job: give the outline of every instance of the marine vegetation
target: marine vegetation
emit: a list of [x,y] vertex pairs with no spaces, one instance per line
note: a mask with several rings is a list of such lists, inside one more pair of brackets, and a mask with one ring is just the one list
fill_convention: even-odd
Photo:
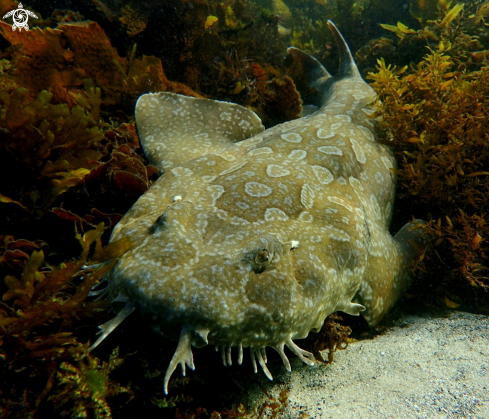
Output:
[[389,32],[376,39],[372,39],[357,52],[356,56],[363,68],[363,73],[366,77],[368,72],[374,70],[376,60],[381,57],[393,64],[400,66],[415,64],[421,61],[426,46],[436,48],[440,42],[451,45],[450,55],[457,70],[479,70],[484,64],[489,46],[489,31],[485,21],[489,16],[489,2],[473,1],[462,3],[456,3],[451,0],[431,0],[429,1],[412,1],[410,10],[412,15],[419,21],[408,25],[401,21],[397,21],[397,24],[381,24],[380,26]]
[[[0,99],[3,103],[4,112],[0,121],[4,134],[0,140],[2,175],[5,180],[1,189],[2,195],[20,203],[38,216],[51,206],[58,196],[79,183],[90,171],[101,157],[100,144],[105,135],[95,121],[94,116],[100,113],[101,92],[99,88],[88,88],[83,98],[85,107],[77,106],[71,108],[66,104],[50,104],[53,94],[44,90],[38,93],[34,100],[29,100],[28,96],[29,90],[23,87],[18,87],[9,94],[5,89],[0,94]],[[30,186],[25,180],[24,176],[31,179]]]
[[283,388],[280,392],[278,398],[270,396],[264,388],[260,384],[259,386],[266,398],[264,402],[260,405],[248,411],[243,404],[239,404],[235,409],[228,409],[221,411],[214,411],[209,415],[208,409],[202,408],[198,408],[193,411],[188,410],[184,412],[177,411],[175,415],[175,419],[196,419],[200,418],[221,419],[263,419],[267,418],[276,419],[283,417],[282,415],[288,405],[288,393],[286,388]]
[[197,6],[198,12],[185,10],[184,22],[192,22],[191,29],[187,31],[179,58],[179,66],[185,66],[181,73],[184,77],[185,83],[204,95],[216,99],[229,101],[243,105],[255,111],[261,118],[266,127],[300,117],[301,102],[292,81],[284,75],[283,62],[283,52],[286,47],[278,30],[280,18],[277,14],[269,13],[250,0],[233,0],[226,2],[210,0]]
[[[333,40],[327,29],[327,20],[330,19],[343,29],[345,38],[349,40],[350,48],[355,52],[371,40],[380,36],[382,31],[377,22],[384,22],[387,17],[395,23],[396,19],[405,22],[409,25],[416,23],[405,6],[406,1],[398,0],[387,1],[378,0],[285,0],[290,9],[291,17],[280,22],[281,26],[288,29],[290,33],[283,33],[283,37],[292,45],[299,48],[320,59],[328,61],[337,59],[337,53],[332,46]],[[361,71],[363,71],[363,61],[357,57],[357,63]]]
[[343,319],[338,313],[334,313],[327,317],[319,333],[310,336],[306,347],[313,353],[317,361],[324,362],[324,355],[321,353],[328,349],[327,358],[327,363],[333,362],[334,358],[334,353],[338,350],[346,350],[352,339],[348,338],[352,331],[350,327],[340,323]]
[[128,36],[132,37],[140,33],[146,29],[147,23],[147,18],[144,13],[139,10],[132,5],[128,3],[122,10],[122,15],[119,19],[126,29]]
[[[86,301],[91,289],[113,266],[117,258],[132,246],[129,238],[102,248],[101,242],[104,226],[102,222],[97,228],[77,237],[82,250],[79,259],[52,266],[44,260],[45,243],[33,243],[4,236],[0,261],[10,266],[14,274],[5,276],[7,290],[3,293],[0,308],[0,348],[1,352],[0,371],[2,377],[0,411],[3,417],[10,415],[33,415],[43,400],[53,387],[57,375],[61,385],[66,385],[66,389],[51,397],[56,404],[75,403],[77,411],[96,410],[98,417],[108,417],[99,414],[101,408],[110,414],[105,398],[118,392],[118,385],[112,382],[108,375],[121,361],[116,361],[116,353],[109,363],[99,367],[97,360],[90,356],[73,332],[75,327],[100,317],[99,312],[108,309],[104,301]],[[99,265],[91,269],[82,269],[88,261]],[[79,391],[83,388],[83,400],[79,398]],[[76,375],[69,378],[69,371]]]
[[378,60],[377,72],[369,75],[379,96],[382,116],[392,135],[392,142],[399,158],[399,167],[396,171],[399,177],[398,197],[402,200],[410,202],[409,210],[421,217],[425,216],[430,220],[423,228],[433,236],[432,243],[417,262],[435,282],[430,284],[437,289],[437,299],[444,296],[459,303],[466,297],[469,304],[475,304],[481,311],[487,304],[487,292],[489,288],[489,265],[488,254],[489,220],[487,211],[489,207],[489,134],[487,128],[487,116],[489,112],[489,68],[485,66],[474,72],[459,71],[452,55],[452,44],[440,42],[436,49],[432,49],[415,68],[388,66],[383,59]]
[[103,362],[101,366],[98,359],[91,356],[85,345],[80,348],[72,349],[72,362],[62,362],[57,373],[57,378],[59,382],[59,390],[48,398],[60,412],[62,416],[81,417],[89,417],[93,415],[96,419],[111,418],[111,409],[106,399],[122,393],[129,393],[134,398],[133,392],[128,388],[124,387],[110,379],[109,374],[123,363],[122,359],[118,357],[118,348],[114,349],[108,362]]

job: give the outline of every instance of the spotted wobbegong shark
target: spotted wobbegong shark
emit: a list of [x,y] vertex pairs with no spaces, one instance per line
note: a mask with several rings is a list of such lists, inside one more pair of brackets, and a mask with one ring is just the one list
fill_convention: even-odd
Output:
[[395,158],[387,145],[376,140],[388,138],[375,115],[375,92],[361,77],[347,44],[334,24],[330,20],[328,24],[339,48],[340,62],[339,74],[334,77],[314,58],[296,48],[288,48],[289,57],[302,65],[316,94],[317,110],[308,115],[265,130],[258,116],[250,110],[236,104],[163,92],[141,95],[136,104],[136,123],[142,146],[150,163],[158,167],[162,175],[125,215],[113,231],[112,241],[128,236],[135,245],[119,259],[107,278],[107,296],[124,305],[115,318],[101,326],[100,338],[91,346],[92,350],[136,309],[148,318],[154,330],[179,342],[164,377],[164,390],[167,395],[169,379],[177,366],[194,368],[192,349],[210,344],[220,348],[224,365],[232,365],[232,347],[237,347],[238,364],[243,360],[243,348],[249,347],[255,373],[258,365],[271,380],[264,348],[271,347],[278,352],[287,370],[291,370],[284,346],[307,364],[314,365],[314,356],[293,342],[320,330],[326,317],[337,310],[356,316],[361,312],[370,325],[376,324],[393,306],[409,282],[410,264],[416,253],[412,241],[420,241],[420,233],[408,223],[393,238],[389,233],[395,190]]

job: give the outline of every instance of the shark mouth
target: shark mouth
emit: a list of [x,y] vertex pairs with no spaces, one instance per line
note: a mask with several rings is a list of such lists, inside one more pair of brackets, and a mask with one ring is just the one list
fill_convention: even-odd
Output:
[[[269,380],[273,380],[273,377],[266,365],[267,361],[266,348],[268,346],[272,347],[280,356],[287,371],[291,372],[291,365],[284,351],[285,345],[300,359],[309,366],[314,366],[314,358],[313,354],[300,348],[292,341],[292,337],[290,336],[283,341],[273,345],[258,346],[243,342],[236,344],[216,346],[216,351],[221,350],[222,359],[224,366],[232,366],[232,354],[231,350],[233,346],[238,346],[238,365],[241,365],[243,360],[243,347],[249,346],[252,364],[255,374],[258,371],[257,362]],[[199,348],[209,344],[207,337],[210,331],[209,329],[204,329],[196,328],[186,324],[181,331],[178,344],[175,352],[166,371],[163,384],[165,396],[168,394],[168,384],[173,373],[179,364],[181,365],[182,375],[185,376],[187,367],[194,371],[195,368],[192,350],[192,346]],[[126,304],[114,318],[99,326],[100,329],[98,338],[88,350],[92,351],[131,314],[133,313],[136,307],[134,303],[120,295],[111,302],[122,302]],[[92,295],[96,295],[95,291]]]

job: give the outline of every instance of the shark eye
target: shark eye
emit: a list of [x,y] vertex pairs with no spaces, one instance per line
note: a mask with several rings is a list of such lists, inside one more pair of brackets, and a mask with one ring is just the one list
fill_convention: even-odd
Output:
[[259,274],[271,269],[275,269],[276,263],[280,261],[280,250],[282,245],[272,236],[265,236],[254,240],[245,248],[242,261],[250,269],[256,273]]
[[262,249],[262,250],[258,252],[255,258],[255,262],[258,264],[260,264],[268,262],[270,258],[269,255],[269,253],[267,249]]

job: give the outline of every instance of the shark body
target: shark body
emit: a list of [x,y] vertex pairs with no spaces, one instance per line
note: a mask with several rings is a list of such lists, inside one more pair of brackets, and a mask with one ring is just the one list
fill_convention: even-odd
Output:
[[266,365],[265,347],[270,346],[277,351],[290,372],[290,364],[284,351],[285,345],[307,364],[313,365],[313,355],[295,345],[294,340],[305,338],[310,331],[319,331],[328,315],[338,310],[357,316],[361,311],[370,324],[376,324],[396,302],[409,280],[406,268],[415,253],[408,241],[418,236],[406,226],[393,238],[388,232],[395,190],[395,159],[388,147],[377,142],[379,136],[385,137],[373,115],[375,93],[361,78],[347,45],[335,26],[328,22],[340,50],[340,72],[333,78],[318,61],[297,49],[288,49],[292,58],[302,63],[317,94],[318,110],[310,115],[265,130],[257,116],[251,111],[236,104],[186,97],[170,93],[147,94],[140,97],[136,107],[136,121],[141,141],[150,162],[164,174],[136,203],[114,229],[112,241],[128,235],[136,246],[120,259],[108,277],[110,295],[126,305],[115,318],[101,327],[103,333],[92,349],[137,307],[151,318],[155,330],[179,342],[165,376],[164,389],[167,394],[169,379],[178,364],[194,368],[191,348],[211,344],[221,348],[224,365],[232,364],[232,347],[238,347],[238,363],[243,359],[243,347],[249,347],[255,371],[258,363],[268,377],[273,378]]

